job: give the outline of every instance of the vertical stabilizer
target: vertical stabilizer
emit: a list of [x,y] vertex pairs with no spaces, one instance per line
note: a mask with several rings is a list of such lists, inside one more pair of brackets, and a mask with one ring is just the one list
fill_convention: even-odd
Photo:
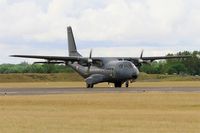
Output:
[[68,48],[69,56],[81,56],[78,52],[76,46],[73,34],[72,29],[70,26],[68,27],[67,27],[68,41]]

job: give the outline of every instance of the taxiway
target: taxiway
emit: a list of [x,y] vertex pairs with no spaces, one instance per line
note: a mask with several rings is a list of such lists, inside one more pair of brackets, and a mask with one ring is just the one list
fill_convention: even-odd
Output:
[[154,87],[156,88],[149,87],[151,88],[146,87],[142,87],[140,88],[0,88],[0,95],[38,95],[57,94],[75,94],[94,93],[135,93],[154,92],[161,92],[165,93],[178,92],[183,92],[190,93],[194,92],[196,93],[200,93],[200,88],[176,87],[168,87],[170,88],[164,87]]

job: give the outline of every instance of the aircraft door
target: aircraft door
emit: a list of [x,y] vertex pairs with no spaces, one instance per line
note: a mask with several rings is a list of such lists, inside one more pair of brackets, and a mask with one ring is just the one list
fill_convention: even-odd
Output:
[[108,69],[109,71],[109,76],[113,78],[115,78],[115,74],[116,76],[114,69],[115,68],[110,68]]

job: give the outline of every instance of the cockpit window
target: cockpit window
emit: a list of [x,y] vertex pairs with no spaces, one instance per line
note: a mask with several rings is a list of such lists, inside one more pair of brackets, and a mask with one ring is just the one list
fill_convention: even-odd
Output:
[[132,64],[129,63],[128,66],[130,68],[132,68]]
[[127,62],[123,62],[125,63],[119,65],[119,68],[122,68],[120,69],[124,68],[128,68],[129,69],[133,68],[132,64]]
[[119,67],[121,70],[123,68],[123,64],[120,64]]

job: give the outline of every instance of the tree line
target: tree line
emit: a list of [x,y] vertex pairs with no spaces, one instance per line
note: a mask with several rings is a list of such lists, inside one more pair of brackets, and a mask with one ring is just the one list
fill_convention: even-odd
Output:
[[194,51],[192,52],[186,51],[182,52],[179,52],[175,54],[168,54],[167,56],[185,55],[187,55],[191,56],[191,58],[179,59],[172,59],[159,61],[155,61],[150,64],[152,65],[144,64],[140,69],[140,70],[146,73],[153,74],[179,74],[196,75],[200,75],[200,58],[199,60],[200,51]]
[[0,65],[0,72],[1,74],[16,73],[66,73],[73,72],[73,70],[71,68],[67,67],[64,65],[45,64],[31,64],[33,65],[26,63],[28,62],[23,62],[19,64],[4,64]]
[[[185,55],[189,55],[193,57],[189,58],[181,59],[173,59],[167,60],[155,61],[150,64],[144,64],[140,67],[140,71],[150,74],[179,74],[196,75],[200,75],[200,59],[197,57],[200,55],[200,51],[195,51],[191,52],[185,51],[183,52],[179,52],[175,54],[168,54],[167,56]],[[63,65],[43,64],[34,64],[32,65],[27,63],[27,62],[23,62],[19,64],[4,64],[0,65],[0,72],[1,74],[14,73],[65,73],[74,72],[72,69],[67,66]]]

